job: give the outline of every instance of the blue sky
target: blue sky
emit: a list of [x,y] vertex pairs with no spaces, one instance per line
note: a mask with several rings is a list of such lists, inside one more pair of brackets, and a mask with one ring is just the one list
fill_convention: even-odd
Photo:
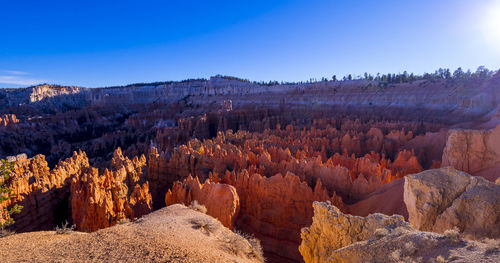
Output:
[[93,87],[203,77],[219,74],[230,75],[256,80],[296,81],[350,74],[400,72],[404,70],[421,73],[443,67],[454,69],[460,66],[475,70],[480,64],[494,70],[500,68],[500,27],[494,28],[500,20],[492,10],[500,11],[500,0],[380,1],[343,0],[265,1],[125,1],[20,1],[0,1],[0,87],[18,87],[44,82],[57,84]]

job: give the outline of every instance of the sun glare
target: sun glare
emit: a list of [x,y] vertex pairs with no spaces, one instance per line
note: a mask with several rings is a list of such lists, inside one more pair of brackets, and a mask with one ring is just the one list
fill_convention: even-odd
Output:
[[483,34],[488,45],[496,50],[500,52],[500,0],[496,0],[498,1],[494,1],[487,7],[485,9],[482,20],[482,24]]

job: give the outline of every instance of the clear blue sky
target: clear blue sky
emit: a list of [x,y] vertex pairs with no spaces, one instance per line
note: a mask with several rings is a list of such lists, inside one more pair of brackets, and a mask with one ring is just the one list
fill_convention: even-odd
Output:
[[338,1],[313,0],[295,1],[276,0],[230,1],[125,1],[81,1],[75,0],[49,1],[1,1],[0,9],[0,87],[25,86],[39,82],[94,87],[213,76],[217,74],[231,75],[256,80],[294,81],[349,74],[400,72],[404,70],[421,73],[443,67],[454,69],[460,66],[475,70],[480,64],[494,70],[500,67],[500,41],[500,37],[486,37],[496,21],[483,21],[489,11],[500,8],[499,0],[469,0],[371,1],[342,0]]

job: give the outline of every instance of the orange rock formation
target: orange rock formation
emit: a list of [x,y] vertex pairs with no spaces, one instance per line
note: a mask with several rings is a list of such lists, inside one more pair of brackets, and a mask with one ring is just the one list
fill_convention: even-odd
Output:
[[196,200],[207,208],[207,214],[208,214],[216,218],[225,226],[232,229],[239,213],[240,205],[240,201],[235,187],[227,184],[214,183],[209,180],[202,184],[199,181],[197,177],[193,179],[190,175],[187,179],[181,182],[175,182],[171,190],[168,191],[165,197],[165,204],[168,206],[177,203],[182,203],[188,205],[193,201]]

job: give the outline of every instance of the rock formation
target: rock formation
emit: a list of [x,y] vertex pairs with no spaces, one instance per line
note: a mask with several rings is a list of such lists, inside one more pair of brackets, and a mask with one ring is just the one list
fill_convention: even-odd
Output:
[[11,125],[15,125],[13,124],[19,123],[19,120],[17,119],[15,114],[5,114],[2,116],[0,116],[0,127],[5,127]]
[[337,208],[325,202],[315,202],[313,222],[311,226],[303,229],[301,234],[302,242],[299,249],[306,263],[315,262],[319,263],[327,262],[444,262],[451,260],[458,262],[497,262],[500,258],[500,250],[498,242],[491,240],[487,244],[459,238],[458,233],[449,232],[444,235],[414,230],[401,216],[387,216],[380,214],[373,214],[366,217],[361,217],[344,214]]
[[474,177],[451,168],[442,168],[435,170],[428,170],[418,174],[410,175],[405,178],[404,197],[409,216],[409,222],[417,229],[425,231],[443,232],[448,229],[458,228],[460,232],[471,238],[478,239],[486,237],[491,238],[500,238],[500,186],[479,177]]
[[[16,172],[9,183],[16,195],[7,205],[17,202],[25,207],[14,228],[19,232],[52,228],[66,221],[82,230],[91,231],[114,225],[126,218],[135,218],[163,207],[167,203],[179,202],[188,205],[194,199],[207,206],[208,212],[226,225],[261,238],[270,261],[300,260],[298,250],[300,229],[311,224],[314,201],[331,201],[342,211],[357,215],[376,213],[408,215],[403,196],[405,176],[436,167],[451,166],[494,181],[500,172],[498,136],[499,128],[487,131],[452,130],[447,137],[449,128],[473,128],[490,118],[489,127],[493,124],[500,97],[495,96],[499,77],[492,77],[448,80],[444,79],[420,80],[409,83],[385,83],[373,81],[328,81],[305,83],[266,85],[220,76],[207,79],[156,83],[93,89],[44,85],[20,89],[0,89],[0,158],[22,152],[27,155],[17,157]],[[440,211],[430,227],[440,229],[457,226],[467,234],[491,224],[490,219],[461,217],[462,206],[468,206],[467,200],[478,200],[475,190],[447,210]],[[493,209],[496,199],[490,199],[483,209]],[[460,225],[457,218],[469,226]]]
[[14,196],[10,201],[3,204],[8,206],[17,203],[24,206],[20,214],[14,216],[16,223],[15,227],[17,231],[25,231],[53,229],[54,226],[62,223],[68,216],[70,209],[68,205],[69,191],[69,183],[72,177],[81,173],[89,167],[88,160],[84,152],[74,152],[72,157],[60,162],[54,169],[50,170],[44,156],[40,155],[27,159],[25,155],[21,158],[17,158],[14,174],[8,184]]
[[182,203],[186,205],[190,204],[195,200],[206,207],[208,214],[218,219],[222,224],[230,229],[232,229],[239,213],[240,206],[238,194],[233,186],[226,184],[213,183],[209,179],[202,184],[199,181],[197,177],[194,179],[190,176],[182,182],[176,181],[171,190],[168,191],[165,197],[165,204],[168,206],[177,203]]
[[375,230],[389,228],[393,229],[400,228],[406,230],[412,229],[402,216],[388,216],[380,214],[372,214],[367,217],[361,217],[348,215],[344,214],[336,207],[327,202],[313,202],[314,214],[311,227],[303,228],[301,234],[302,242],[299,248],[301,254],[305,262],[328,262],[334,251],[341,248],[360,241],[366,240],[374,235]]
[[113,170],[105,170],[101,176],[96,168],[91,167],[85,152],[74,152],[72,157],[60,162],[54,169],[50,170],[44,156],[40,155],[28,159],[24,154],[15,158],[15,169],[11,179],[7,182],[14,196],[11,200],[4,204],[7,208],[15,203],[25,206],[20,214],[14,216],[16,223],[14,227],[17,231],[48,230],[62,224],[66,221],[75,223],[79,230],[92,231],[115,224],[121,219],[139,217],[152,211],[152,200],[149,190],[149,183],[145,181],[144,169],[146,164],[145,157],[130,159],[122,155],[121,150],[116,149],[112,162]]
[[[495,166],[500,167],[500,124],[495,129],[489,130],[453,130],[449,131],[442,158],[442,167],[446,167],[450,166],[454,168],[474,175],[482,170]],[[498,174],[492,174],[484,176],[493,181],[498,177]]]
[[147,182],[140,184],[145,178],[142,171],[145,167],[146,162],[144,156],[131,160],[123,156],[120,148],[115,150],[112,162],[113,170],[106,169],[101,176],[97,168],[92,168],[72,178],[71,183],[71,203],[72,219],[78,230],[87,231],[92,231],[111,226],[123,219],[128,218],[138,218],[152,211],[152,198],[149,192],[149,183]]
[[245,170],[240,173],[226,173],[220,180],[235,187],[240,199],[240,214],[236,222],[237,228],[254,235],[261,240],[267,253],[284,258],[295,260],[299,258],[297,247],[300,241],[300,229],[310,224],[313,212],[311,205],[313,201],[323,201],[330,200],[337,205],[342,206],[342,200],[336,196],[329,196],[328,192],[324,189],[319,180],[314,190],[294,175],[288,172],[285,176],[278,174],[269,178],[263,177],[258,174],[250,174]]

